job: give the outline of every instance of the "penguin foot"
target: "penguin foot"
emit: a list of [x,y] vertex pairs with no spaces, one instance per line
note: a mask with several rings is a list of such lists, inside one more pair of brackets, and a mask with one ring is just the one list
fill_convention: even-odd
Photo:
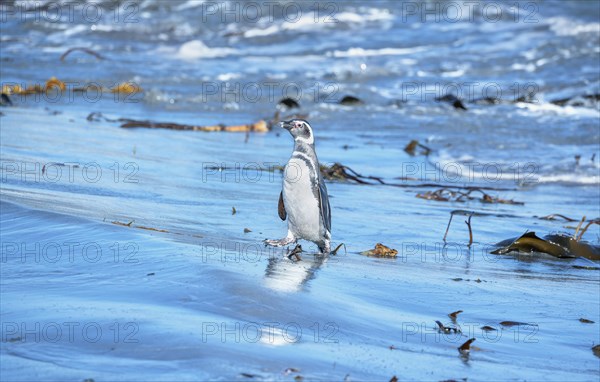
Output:
[[297,241],[295,238],[287,237],[282,239],[276,240],[270,240],[268,239],[264,240],[264,244],[276,247],[280,247],[288,245],[296,242]]
[[327,242],[322,246],[318,246],[320,251],[319,255],[328,256],[330,255],[331,251],[329,242]]

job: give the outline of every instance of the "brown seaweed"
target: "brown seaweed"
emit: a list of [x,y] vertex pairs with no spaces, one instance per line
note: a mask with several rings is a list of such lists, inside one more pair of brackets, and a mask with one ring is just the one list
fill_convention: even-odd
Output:
[[438,328],[440,332],[448,334],[449,333],[461,333],[460,329],[453,327],[446,326],[443,324],[438,320],[435,321],[435,322],[438,326]]
[[507,327],[520,326],[538,326],[534,324],[533,324],[515,321],[503,321],[499,323],[501,324],[500,325]]
[[140,86],[135,83],[131,82],[125,82],[119,84],[110,90],[112,93],[129,94],[135,94],[143,91],[143,90]]
[[251,124],[241,125],[233,125],[227,126],[223,124],[203,126],[182,124],[166,122],[156,122],[145,120],[138,120],[121,118],[117,121],[122,123],[121,128],[155,128],[176,130],[193,131],[216,132],[216,131],[235,132],[267,132],[269,129],[266,121],[262,120]]
[[[416,140],[412,140],[405,146],[404,151],[406,152],[410,155],[412,156],[419,155],[425,155],[425,156],[429,155],[432,151],[433,150],[428,147],[424,145],[423,145]],[[417,148],[421,148],[422,150],[418,153],[416,152]]]
[[543,238],[536,236],[535,232],[527,232],[518,238],[502,241],[496,245],[501,247],[491,252],[493,254],[506,254],[511,252],[528,253],[536,252],[543,253],[559,258],[570,258],[581,257],[593,260],[600,260],[600,247],[577,241],[577,240],[570,236],[558,234],[547,235]]
[[458,350],[461,354],[469,353],[471,349],[471,345],[476,339],[474,338],[472,338],[468,340],[459,347]]
[[119,221],[111,221],[110,223],[115,225],[132,228],[163,233],[167,233],[177,235],[182,235],[194,237],[198,238],[202,238],[204,236],[197,234],[186,234],[178,232],[174,232],[164,229],[139,225],[134,225],[134,220],[132,220],[128,222],[127,223]]
[[58,91],[62,92],[66,90],[66,84],[60,80],[55,77],[52,77],[42,86],[38,84],[31,85],[23,89],[20,85],[4,85],[2,88],[1,93],[8,95],[14,94],[21,95],[25,95],[38,94],[45,93],[53,89],[57,89]]
[[460,310],[459,310],[454,312],[453,312],[447,315],[451,318],[451,320],[454,322],[456,322],[457,316],[464,311]]
[[[474,200],[478,200],[483,203],[493,203],[517,205],[524,205],[524,202],[502,199],[498,197],[494,197],[486,193],[480,188],[472,187],[470,188],[465,188],[465,191],[459,190],[451,190],[447,188],[443,188],[433,191],[427,191],[423,193],[419,193],[415,196],[420,199],[448,202],[464,202]],[[470,194],[477,192],[481,193],[481,197],[475,197]]]
[[348,167],[336,162],[332,166],[320,165],[320,170],[323,177],[328,180],[350,180],[360,184],[374,184],[365,180],[365,179],[377,181],[380,184],[386,184],[381,178],[372,176],[365,176],[360,174]]
[[388,247],[380,243],[377,243],[374,249],[371,249],[366,251],[360,252],[361,255],[379,257],[396,257],[398,253],[398,251],[394,249]]
[[237,132],[269,132],[269,124],[264,120],[260,120],[257,122],[251,124],[241,125],[227,125],[223,124],[202,126],[165,122],[157,122],[146,120],[139,120],[124,118],[111,119],[106,117],[99,112],[92,112],[85,118],[89,121],[98,122],[103,120],[109,122],[113,122],[121,123],[121,128],[158,128],[176,130],[214,132],[214,131]]

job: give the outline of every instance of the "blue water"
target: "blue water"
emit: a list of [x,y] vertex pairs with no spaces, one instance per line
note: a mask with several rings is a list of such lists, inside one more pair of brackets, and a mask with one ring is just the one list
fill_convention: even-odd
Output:
[[[318,3],[279,3],[271,10],[259,1],[261,17],[255,19],[251,3],[182,1],[126,3],[103,2],[74,6],[71,19],[67,6],[42,1],[1,4],[0,75],[2,84],[42,85],[53,75],[75,88],[96,82],[105,89],[99,99],[72,92],[34,96],[12,95],[13,106],[0,108],[1,321],[0,380],[291,380],[299,374],[307,380],[440,380],[598,380],[600,361],[590,349],[600,342],[600,271],[572,267],[589,264],[581,260],[558,260],[539,254],[527,257],[489,255],[491,244],[526,232],[573,234],[578,222],[539,220],[542,215],[562,214],[577,220],[600,217],[600,105],[584,95],[600,94],[600,3],[595,1],[519,2],[476,2],[470,13],[464,2],[366,2]],[[390,187],[329,181],[335,245],[344,242],[346,249],[325,260],[311,255],[317,247],[305,242],[301,262],[291,263],[280,249],[263,248],[262,239],[283,237],[287,228],[275,212],[282,176],[255,168],[286,164],[293,143],[285,131],[245,134],[119,128],[118,122],[86,120],[90,112],[100,112],[108,119],[129,118],[203,125],[236,125],[271,119],[284,95],[298,99],[301,110],[280,110],[281,114],[304,113],[315,130],[319,158],[324,164],[342,163],[361,173],[404,185],[430,183],[492,187],[491,196],[525,202],[521,205],[430,201],[414,197],[438,187]],[[450,212],[459,209],[488,214],[472,218],[474,245],[468,248],[468,231],[461,215],[454,218],[445,248],[442,241]],[[369,258],[358,254],[380,242],[400,251],[397,259]],[[105,91],[126,80],[140,85],[144,92],[127,97]],[[410,156],[402,149],[414,138],[433,150],[429,156]],[[434,99],[449,92],[464,100],[466,112]],[[60,56],[71,47],[86,47],[102,55],[103,61],[79,51],[61,61]],[[435,320],[463,329],[460,335],[439,334]],[[337,104],[345,94],[359,97],[365,104],[347,107]],[[469,338],[476,338],[470,356],[461,356],[456,348]],[[600,228],[592,225],[583,240],[599,244]],[[532,103],[516,101],[531,90],[537,91]],[[511,320],[528,324],[504,328],[498,323]],[[475,102],[482,97],[497,98],[496,105]],[[446,315],[463,309],[455,324]],[[563,107],[551,102],[575,97]]]

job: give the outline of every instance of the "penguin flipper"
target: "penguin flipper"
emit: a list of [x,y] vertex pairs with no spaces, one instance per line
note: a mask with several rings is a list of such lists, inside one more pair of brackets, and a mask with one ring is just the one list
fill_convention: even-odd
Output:
[[324,179],[320,179],[319,183],[319,187],[318,191],[320,212],[322,217],[323,223],[328,232],[331,232],[331,218],[330,207],[327,189],[323,180]]
[[283,198],[282,192],[280,192],[280,195],[278,205],[278,214],[281,219],[281,220],[285,221],[287,217],[287,213],[286,212],[284,203]]

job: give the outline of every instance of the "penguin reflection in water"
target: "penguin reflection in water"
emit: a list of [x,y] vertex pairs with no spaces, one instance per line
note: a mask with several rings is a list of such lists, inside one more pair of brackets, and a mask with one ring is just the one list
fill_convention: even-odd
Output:
[[322,254],[326,255],[330,254],[331,228],[331,219],[329,199],[325,183],[321,175],[314,144],[314,135],[311,127],[307,121],[299,119],[281,122],[281,127],[289,131],[294,139],[294,151],[284,170],[283,188],[280,194],[278,209],[279,217],[283,220],[288,220],[288,233],[285,238],[278,240],[265,240],[266,244],[274,246],[285,246],[297,242],[298,238],[313,242],[318,246]]

